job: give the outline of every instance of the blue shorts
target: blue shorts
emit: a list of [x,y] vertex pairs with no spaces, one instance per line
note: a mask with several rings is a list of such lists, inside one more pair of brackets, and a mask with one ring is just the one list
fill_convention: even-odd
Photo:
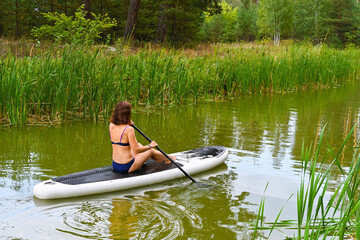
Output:
[[113,170],[121,172],[128,172],[131,167],[133,164],[135,159],[133,158],[131,161],[125,164],[118,163],[114,161],[113,162],[112,164]]

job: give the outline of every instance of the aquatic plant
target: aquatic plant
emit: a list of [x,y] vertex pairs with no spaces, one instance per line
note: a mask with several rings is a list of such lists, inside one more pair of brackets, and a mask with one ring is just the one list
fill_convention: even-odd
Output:
[[[319,144],[314,152],[311,148],[303,148],[302,157],[302,170],[300,187],[297,192],[297,220],[287,220],[278,222],[278,216],[274,223],[265,223],[263,220],[264,203],[265,199],[262,198],[259,209],[258,218],[261,223],[257,222],[254,223],[254,231],[263,230],[267,230],[274,227],[279,229],[284,228],[297,229],[297,235],[294,239],[357,239],[360,235],[360,200],[359,196],[360,180],[360,156],[357,151],[354,155],[351,164],[347,172],[341,167],[339,159],[342,152],[354,129],[352,129],[336,154],[329,145],[327,154],[321,159],[319,154],[323,139],[325,127],[321,132]],[[339,169],[343,176],[342,182],[337,182],[333,188],[330,175],[334,168]],[[331,187],[332,196],[327,199],[326,195],[329,191]],[[331,164],[326,164],[328,158],[332,159]]]
[[281,93],[306,89],[334,86],[356,78],[359,68],[360,50],[338,50],[325,47],[315,47],[291,45],[287,46],[249,45],[219,45],[206,52],[196,52],[196,56],[189,51],[159,48],[154,49],[151,45],[130,53],[122,48],[111,48],[104,46],[56,46],[52,45],[44,50],[36,48],[25,52],[30,54],[21,58],[12,50],[0,58],[0,118],[3,123],[14,125],[25,124],[31,119],[47,122],[71,118],[92,119],[106,118],[117,101],[125,99],[137,105],[149,105],[180,104],[189,101],[195,102],[204,100],[230,98],[249,93]]

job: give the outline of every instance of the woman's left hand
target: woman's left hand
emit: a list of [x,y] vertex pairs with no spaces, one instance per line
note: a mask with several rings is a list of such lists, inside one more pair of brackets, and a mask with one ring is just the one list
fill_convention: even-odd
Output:
[[159,145],[154,141],[153,141],[149,144],[151,148],[155,148]]
[[128,125],[134,125],[134,123],[131,119],[130,121],[130,124]]

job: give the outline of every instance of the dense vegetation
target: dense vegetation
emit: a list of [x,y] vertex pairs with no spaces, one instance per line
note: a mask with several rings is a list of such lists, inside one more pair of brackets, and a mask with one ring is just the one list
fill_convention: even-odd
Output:
[[[42,13],[55,12],[69,16],[73,16],[82,3],[86,4],[84,10],[103,15],[108,14],[109,18],[116,20],[117,25],[104,32],[100,41],[108,41],[110,35],[113,42],[120,37],[126,36],[130,33],[136,40],[169,44],[190,43],[201,41],[222,42],[228,42],[260,40],[266,38],[272,39],[275,43],[279,43],[280,39],[294,39],[304,41],[309,41],[315,44],[326,43],[335,46],[344,46],[350,44],[360,45],[360,2],[356,0],[208,0],[201,1],[195,0],[183,0],[179,1],[171,0],[132,0],[124,1],[102,0],[65,1],[53,0],[2,0],[0,8],[0,36],[7,37],[31,37],[31,30],[35,27],[40,27],[48,22]],[[86,14],[89,19],[94,17],[90,14]]]
[[324,46],[298,45],[291,44],[280,46],[274,46],[270,44],[243,44],[235,46],[225,45],[217,45],[206,51],[192,51],[170,50],[162,48],[155,49],[150,45],[129,54],[124,49],[104,46],[96,47],[66,46],[49,49],[30,49],[29,57],[18,57],[10,52],[0,58],[0,119],[13,125],[27,123],[28,117],[37,118],[45,117],[49,121],[66,119],[67,117],[90,118],[106,117],[118,100],[126,99],[134,103],[150,104],[181,103],[203,99],[216,99],[236,96],[246,93],[262,93],[284,92],[316,87],[333,86],[356,77],[358,73],[358,62],[360,51],[355,49],[338,50]]

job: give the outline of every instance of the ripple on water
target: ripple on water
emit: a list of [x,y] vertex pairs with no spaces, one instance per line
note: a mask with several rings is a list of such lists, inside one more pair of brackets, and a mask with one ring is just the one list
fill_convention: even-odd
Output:
[[[0,230],[0,235],[9,236],[11,232],[16,233],[13,238],[24,238],[35,239],[51,237],[53,239],[175,239],[184,235],[185,228],[190,225],[194,229],[202,229],[203,225],[201,217],[197,215],[193,208],[189,208],[186,202],[181,205],[181,201],[171,200],[173,196],[165,191],[151,191],[140,195],[103,199],[81,201],[75,199],[65,203],[48,205],[29,209],[7,219]],[[41,220],[46,219],[46,222]]]
[[[153,239],[174,239],[184,234],[184,224],[190,224],[196,228],[202,228],[202,222],[200,217],[196,213],[181,205],[172,201],[167,193],[151,192],[144,196],[136,196],[126,200],[122,199],[114,199],[113,202],[112,216],[110,218],[111,224],[110,229],[111,235],[116,238]],[[159,194],[154,201],[154,194]]]
[[[6,214],[4,220],[0,225],[0,236],[12,236],[19,239],[117,239],[172,239],[183,238],[189,234],[196,236],[195,233],[203,231],[206,219],[202,219],[200,210],[205,208],[204,202],[193,200],[203,198],[214,191],[199,188],[196,184],[186,184],[184,179],[175,187],[173,183],[171,188],[161,186],[159,190],[143,191],[131,193],[126,193],[132,195],[124,195],[120,193],[113,193],[106,195],[60,200],[45,200],[26,198],[27,207]],[[204,180],[212,185],[223,185],[223,180],[219,179],[221,183],[213,182],[215,178]],[[222,166],[221,172],[227,170],[226,166]]]
[[107,201],[97,201],[93,202],[85,202],[79,205],[66,209],[61,215],[64,223],[67,228],[57,228],[57,230],[63,232],[82,237],[99,239],[100,238],[105,238],[109,236],[108,231],[108,226],[110,225],[109,218],[111,211],[111,202]]

